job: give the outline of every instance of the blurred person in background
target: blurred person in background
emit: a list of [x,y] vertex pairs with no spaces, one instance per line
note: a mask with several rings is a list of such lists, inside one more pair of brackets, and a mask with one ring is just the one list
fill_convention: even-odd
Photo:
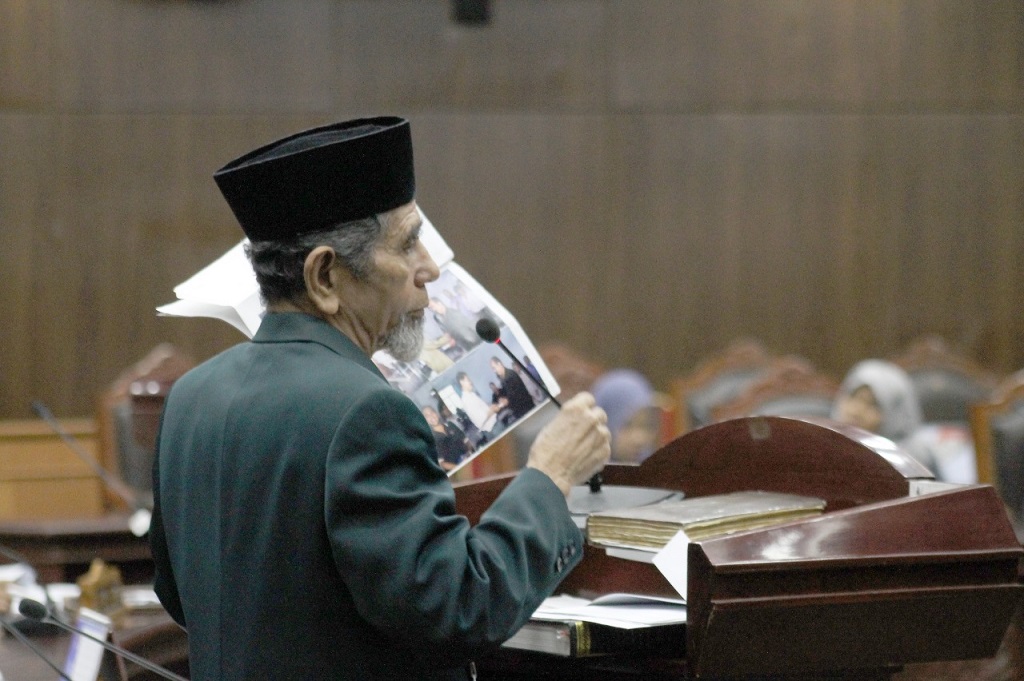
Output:
[[618,368],[609,371],[599,376],[590,388],[597,403],[607,413],[609,430],[611,434],[611,462],[622,463],[640,463],[653,453],[661,443],[661,409],[657,402],[657,394],[648,380],[640,373],[632,369]]

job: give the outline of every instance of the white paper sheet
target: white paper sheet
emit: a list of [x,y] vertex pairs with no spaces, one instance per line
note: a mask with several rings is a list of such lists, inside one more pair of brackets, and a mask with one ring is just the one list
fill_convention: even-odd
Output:
[[682,598],[686,599],[688,575],[688,548],[690,540],[684,531],[680,530],[665,546],[665,547],[654,556],[653,563]]
[[633,594],[628,604],[623,594],[616,594],[614,600],[621,600],[621,605],[601,605],[587,599],[564,595],[549,597],[534,614],[532,619],[557,621],[564,620],[578,620],[627,629],[638,628],[669,624],[682,623],[686,621],[686,606],[677,602],[667,602],[642,598]]

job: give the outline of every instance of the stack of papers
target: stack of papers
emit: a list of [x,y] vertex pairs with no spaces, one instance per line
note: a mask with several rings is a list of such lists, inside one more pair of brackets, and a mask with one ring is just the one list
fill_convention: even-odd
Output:
[[686,623],[686,610],[685,600],[642,595],[618,593],[606,595],[594,600],[565,595],[552,596],[545,600],[533,615],[533,620],[562,621],[568,620],[582,621],[625,629],[631,629],[670,624]]

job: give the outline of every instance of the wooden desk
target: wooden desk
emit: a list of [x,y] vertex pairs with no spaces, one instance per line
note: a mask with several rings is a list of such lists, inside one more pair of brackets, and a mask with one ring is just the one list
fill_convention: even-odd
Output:
[[[4,632],[0,636],[0,668],[4,681],[56,681],[60,678],[49,666],[19,640]],[[58,668],[62,668],[69,641],[68,635],[41,637],[35,636],[30,638],[31,642],[45,654]]]
[[[698,496],[757,489],[815,496],[827,500],[823,516],[694,543],[689,546],[687,653],[674,671],[658,671],[664,678],[691,679],[888,679],[913,665],[989,659],[996,654],[1023,597],[1019,565],[1024,552],[991,485],[976,485],[913,497],[910,491],[932,475],[890,443],[863,431],[808,419],[750,417],[714,424],[685,434],[636,467],[608,466],[603,474],[606,485],[665,488]],[[582,563],[560,584],[559,592],[589,597],[619,591],[671,595],[671,587],[653,565],[609,557],[604,551],[587,545]],[[527,663],[578,679],[613,679],[604,668],[610,660],[557,661],[538,655],[513,660],[503,652],[486,663],[492,678],[516,678]],[[462,485],[456,489],[458,509],[474,522],[506,485],[509,477]],[[651,673],[633,664],[633,679]],[[618,660],[619,667],[631,667],[629,660]]]
[[[115,644],[132,650],[135,654],[187,677],[187,637],[161,609],[153,612],[134,613],[120,620],[113,637]],[[0,668],[4,681],[58,681],[59,675],[29,647],[4,631],[0,635]],[[28,638],[32,644],[59,668],[63,668],[71,638],[70,634],[59,633],[54,635],[33,635]],[[126,676],[130,679],[150,679],[153,675],[130,663],[123,670],[112,652],[105,652],[100,674],[100,681],[121,681]],[[171,633],[162,633],[165,628]],[[162,632],[154,637],[153,632]]]
[[0,544],[23,555],[38,572],[39,580],[44,583],[72,582],[87,570],[92,560],[98,557],[121,568],[125,583],[147,583],[153,580],[153,566],[147,537],[137,537],[129,530],[127,514],[117,513],[94,518],[39,520],[0,520]]

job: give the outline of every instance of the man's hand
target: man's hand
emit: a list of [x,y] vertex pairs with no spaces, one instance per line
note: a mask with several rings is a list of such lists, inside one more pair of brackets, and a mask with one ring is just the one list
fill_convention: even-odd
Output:
[[560,412],[538,435],[529,453],[527,467],[538,469],[549,476],[568,498],[572,487],[583,483],[604,467],[610,457],[610,435],[607,425],[607,414],[596,404],[592,394],[581,392],[563,404]]

